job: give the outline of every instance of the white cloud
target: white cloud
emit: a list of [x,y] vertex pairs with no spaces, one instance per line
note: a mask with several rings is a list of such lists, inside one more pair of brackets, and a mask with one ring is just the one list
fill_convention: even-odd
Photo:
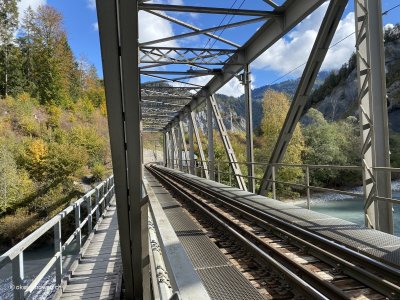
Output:
[[221,88],[218,92],[219,93],[229,96],[238,97],[244,93],[244,87],[236,77],[235,77],[232,79]]
[[[219,90],[216,92],[222,94],[229,96],[238,97],[244,94],[244,87],[236,77],[234,77],[228,82]],[[201,77],[196,77],[189,81],[191,83],[199,85],[203,85],[207,84],[212,77],[213,76],[203,76]],[[251,78],[251,86],[253,90],[254,88],[255,77],[252,73]]]
[[98,31],[99,29],[99,27],[98,22],[94,22],[96,23],[92,23],[93,30]]
[[389,23],[384,26],[384,31],[391,29],[392,29],[394,28],[394,24]]
[[87,4],[89,8],[95,10],[96,8],[96,0],[87,0]]
[[[141,43],[149,41],[163,38],[175,35],[174,34],[172,26],[170,22],[166,20],[151,14],[144,11],[139,11],[139,42]],[[165,46],[176,47],[177,45],[176,41],[172,40],[164,43],[157,44],[157,46]]]
[[[254,64],[254,68],[261,69],[268,69],[276,71],[282,74],[289,72],[298,66],[307,61],[308,57],[318,33],[319,26],[321,23],[328,5],[327,1],[310,16],[309,16],[284,38],[280,40],[257,59]],[[322,67],[322,70],[326,70],[338,68],[348,60],[355,48],[355,37],[353,35],[336,46],[329,50]],[[332,44],[344,38],[354,32],[355,28],[354,21],[354,13],[350,12],[345,18],[340,21],[335,35]],[[297,76],[301,74],[302,68],[300,68],[292,74]]]
[[21,22],[23,18],[24,14],[24,13],[29,6],[34,10],[36,10],[40,5],[44,5],[48,2],[45,0],[22,0],[19,2],[18,3],[19,21]]

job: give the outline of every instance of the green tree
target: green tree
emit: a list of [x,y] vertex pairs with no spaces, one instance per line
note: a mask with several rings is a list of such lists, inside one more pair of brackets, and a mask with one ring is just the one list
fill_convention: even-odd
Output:
[[32,191],[32,182],[29,178],[27,173],[18,169],[12,153],[3,145],[0,146],[0,214],[4,213],[7,209],[15,205],[25,197],[28,193]]
[[33,37],[34,25],[36,15],[32,8],[29,6],[25,12],[22,20],[21,29],[22,35],[19,37],[18,42],[19,47],[22,53],[22,70],[25,81],[24,82],[24,91],[32,95],[34,94],[35,90],[35,81],[33,70],[34,72],[34,65],[33,50],[34,44]]
[[[345,120],[337,122],[328,122],[324,117],[322,113],[315,109],[310,109],[308,115],[312,123],[303,129],[306,147],[303,157],[305,163],[309,164],[328,165],[352,165],[359,164],[358,158],[359,154],[359,133],[357,121],[354,117],[350,117]],[[335,186],[339,186],[352,183],[357,176],[351,172],[345,171],[335,170],[329,169],[318,169],[313,171],[312,182],[318,185]]]
[[41,103],[48,104],[66,105],[70,100],[70,94],[71,90],[73,73],[76,72],[76,63],[70,47],[68,43],[66,33],[62,25],[62,17],[60,13],[48,5],[44,5],[39,7],[34,15],[29,17],[29,32],[32,32],[32,42],[33,74],[35,86],[35,95],[40,99]]

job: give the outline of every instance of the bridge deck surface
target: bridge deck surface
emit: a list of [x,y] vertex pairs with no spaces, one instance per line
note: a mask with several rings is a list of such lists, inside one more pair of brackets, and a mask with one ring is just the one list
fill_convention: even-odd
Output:
[[275,200],[248,192],[213,181],[209,180],[168,168],[160,167],[192,181],[205,187],[210,187],[213,191],[244,203],[258,209],[266,212],[278,218],[299,226],[307,230],[315,233],[371,257],[393,266],[400,267],[400,237],[395,236],[371,229],[343,220],[309,210],[290,204]]
[[71,277],[60,298],[72,300],[79,299],[114,299],[116,292],[116,288],[120,281],[122,269],[119,242],[118,222],[115,202],[115,198],[111,203],[109,208],[87,247],[84,251],[78,265],[72,273]]
[[207,291],[212,299],[231,300],[241,299],[246,300],[264,299],[258,291],[228,259],[210,239],[204,231],[195,223],[187,212],[183,209],[181,204],[176,200],[170,194],[157,179],[152,176],[149,171],[145,170],[145,177],[149,185],[157,198],[193,265],[194,270],[197,272]]

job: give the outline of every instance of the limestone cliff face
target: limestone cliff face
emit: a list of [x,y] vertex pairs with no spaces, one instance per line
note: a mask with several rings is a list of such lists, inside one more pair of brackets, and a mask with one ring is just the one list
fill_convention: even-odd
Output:
[[[354,69],[349,73],[348,77],[341,80],[339,84],[333,88],[331,92],[317,103],[312,106],[323,113],[326,119],[334,121],[342,119],[352,115],[358,116],[357,89],[357,83],[356,70]],[[389,114],[389,121],[391,129],[398,132],[400,131],[400,46],[400,40],[390,42],[385,44],[385,54],[387,85],[387,98]]]

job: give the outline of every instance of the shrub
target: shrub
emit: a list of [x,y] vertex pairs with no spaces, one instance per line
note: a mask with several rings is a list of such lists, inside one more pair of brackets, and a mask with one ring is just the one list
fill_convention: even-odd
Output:
[[93,176],[93,180],[96,181],[100,181],[104,179],[105,179],[107,170],[105,166],[103,164],[99,163],[95,163],[91,169],[92,174]]
[[23,208],[16,211],[15,214],[8,215],[1,219],[0,220],[0,239],[12,245],[16,244],[20,240],[25,236],[28,232],[33,230],[33,226],[38,222],[37,215],[29,213],[28,209]]

